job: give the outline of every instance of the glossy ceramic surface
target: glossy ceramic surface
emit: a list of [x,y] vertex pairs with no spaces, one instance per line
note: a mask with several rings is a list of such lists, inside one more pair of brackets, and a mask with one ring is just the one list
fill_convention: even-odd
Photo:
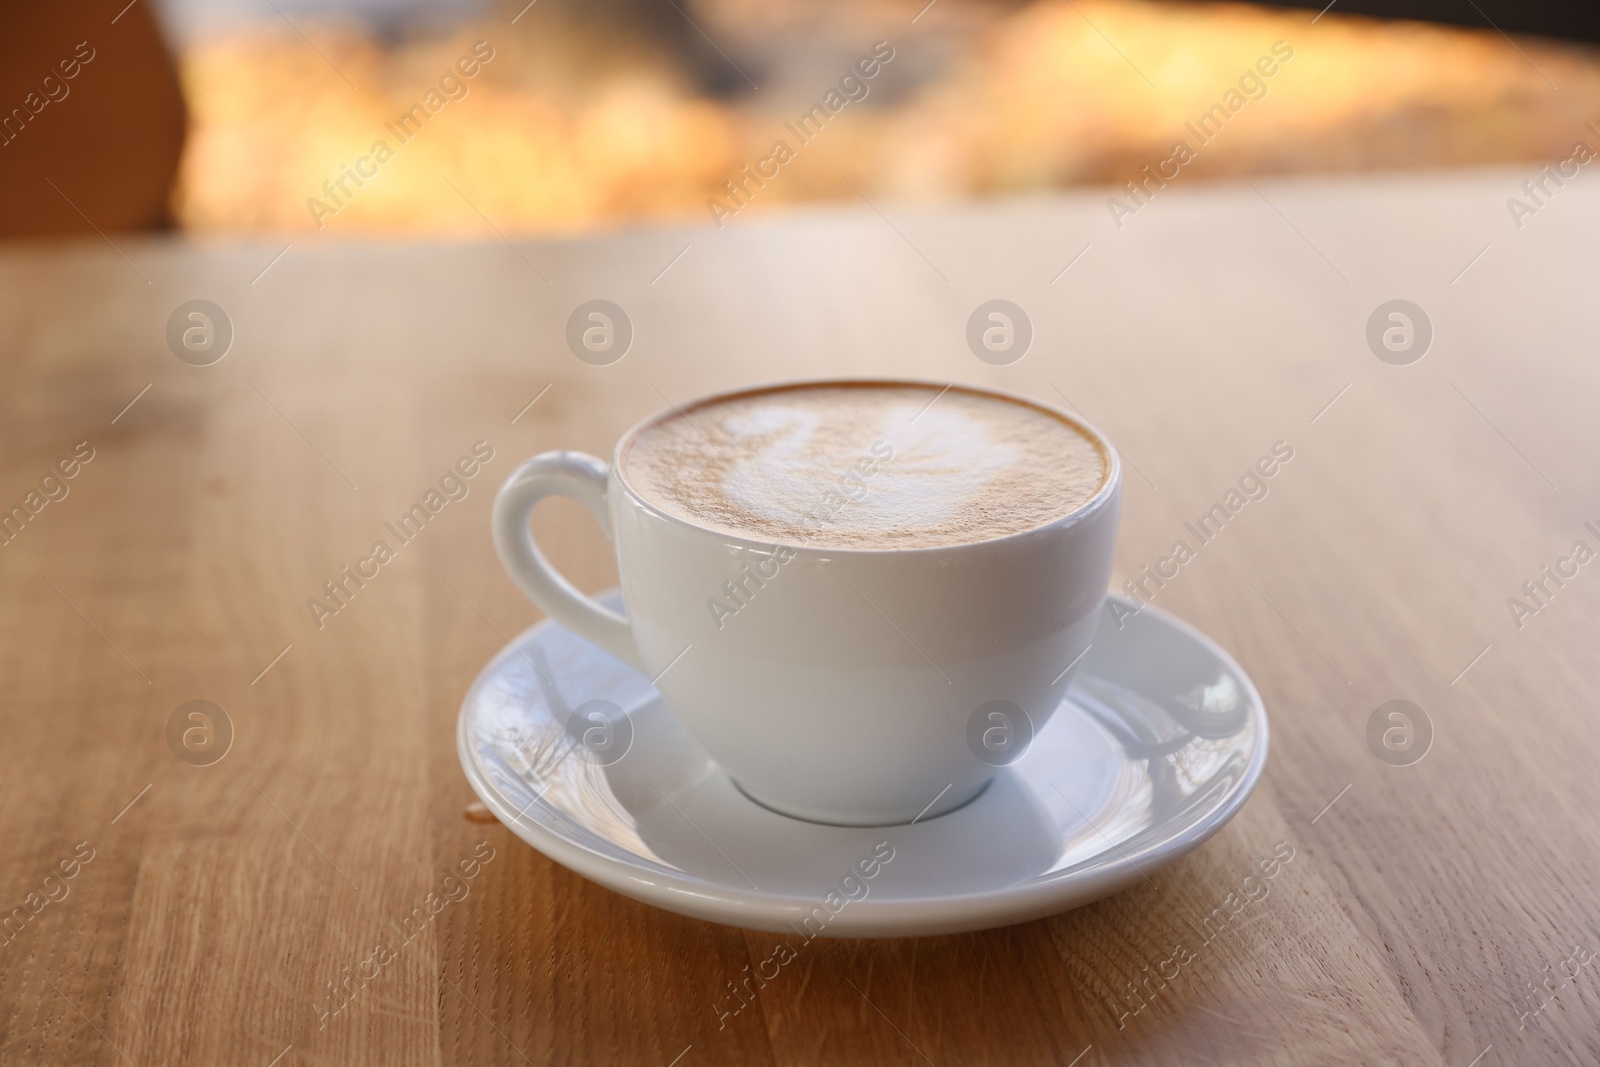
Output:
[[[953,812],[898,827],[839,827],[800,821],[765,809],[744,796],[681,727],[644,675],[550,621],[526,631],[487,665],[466,695],[458,726],[459,754],[468,779],[485,804],[520,837],[558,862],[620,893],[683,914],[743,927],[821,936],[878,937],[950,933],[1022,922],[1084,904],[1132,883],[1208,839],[1240,808],[1258,781],[1266,760],[1268,728],[1264,707],[1249,678],[1218,645],[1168,614],[1112,597],[1066,697],[1019,760],[1004,768],[977,798]],[[611,704],[625,712],[596,752],[579,741],[590,724],[572,712]]]

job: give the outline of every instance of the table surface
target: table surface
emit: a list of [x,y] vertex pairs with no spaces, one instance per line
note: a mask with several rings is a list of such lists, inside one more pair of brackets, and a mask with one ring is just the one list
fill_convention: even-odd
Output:
[[[0,249],[0,508],[40,506],[0,553],[0,659],[6,684],[0,794],[0,1063],[462,1064],[1421,1064],[1594,1063],[1600,1054],[1596,728],[1600,571],[1574,543],[1600,548],[1595,270],[1600,187],[1572,182],[1517,229],[1505,205],[1527,174],[1480,173],[1172,187],[1115,227],[1101,191],[956,209],[869,205],[568,241],[429,245],[338,242],[198,245],[134,237]],[[560,446],[604,453],[626,426],[671,402],[759,379],[889,373],[988,384],[1077,408],[1112,435],[1129,462],[1117,583],[1156,561],[1279,440],[1295,457],[1154,599],[1230,648],[1267,700],[1274,736],[1264,781],[1238,817],[1200,850],[1104,902],[1014,928],[927,939],[817,943],[723,1030],[714,1009],[731,977],[771,954],[774,937],[683,918],[602,890],[471,815],[452,734],[461,697],[480,666],[537,615],[499,570],[487,520],[496,485],[526,455]],[[479,440],[495,455],[457,500],[320,629],[307,604]],[[409,913],[463,859],[488,855],[475,880],[335,1016],[319,1015],[329,985],[363,970],[392,918]],[[587,591],[615,583],[610,550],[576,503],[553,501],[534,520],[552,558]],[[637,331],[630,352],[610,367],[580,363],[562,340],[571,309],[595,296],[620,303]],[[969,312],[994,296],[1021,304],[1036,330],[1025,359],[1000,368],[976,360],[963,338]],[[1145,982],[1277,847],[1295,850],[1268,890],[1166,983]],[[237,335],[224,360],[198,368],[168,351],[168,315],[195,297],[224,307]],[[1368,348],[1368,316],[1396,297],[1421,305],[1435,333],[1424,359],[1396,367]],[[181,743],[188,700],[219,706],[234,735],[224,759],[205,766],[202,734]],[[1367,740],[1374,709],[1399,698],[1423,709],[1386,763]],[[45,476],[76,449],[93,457],[60,483]]]

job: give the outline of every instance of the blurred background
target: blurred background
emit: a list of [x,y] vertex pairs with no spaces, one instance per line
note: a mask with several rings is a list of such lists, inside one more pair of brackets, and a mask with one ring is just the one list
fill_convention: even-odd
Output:
[[[0,49],[0,191],[7,199],[2,232],[13,235],[175,227],[196,234],[299,232],[420,235],[573,234],[656,221],[708,221],[727,183],[786,143],[794,152],[778,176],[748,195],[748,216],[831,199],[939,200],[1024,194],[1077,184],[1121,184],[1195,139],[1187,130],[1282,40],[1292,49],[1247,111],[1184,167],[1185,181],[1245,174],[1339,172],[1566,159],[1600,113],[1600,53],[1591,9],[1519,8],[1505,2],[1267,6],[1122,0],[597,0],[110,0],[13,8]],[[802,146],[791,127],[881,41],[893,54],[824,129]],[[411,127],[395,125],[417,105],[426,109]],[[393,158],[371,158],[381,140]]]

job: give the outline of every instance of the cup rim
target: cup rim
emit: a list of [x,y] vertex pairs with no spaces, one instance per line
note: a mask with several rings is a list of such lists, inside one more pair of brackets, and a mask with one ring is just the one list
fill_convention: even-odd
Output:
[[[862,556],[949,552],[996,545],[1037,536],[1046,531],[1077,525],[1105,508],[1118,495],[1123,479],[1121,457],[1107,436],[1084,417],[1037,399],[988,386],[920,379],[873,376],[782,379],[705,394],[684,405],[672,404],[638,421],[620,436],[608,462],[611,479],[635,504],[659,520],[756,549],[785,547],[801,552]],[[954,389],[1024,405],[1057,417],[1083,432],[1100,451],[1108,469],[1096,493],[1077,508],[1028,529],[976,540],[937,545],[869,547],[829,546],[765,540],[697,522],[668,512],[650,501],[626,477],[620,460],[630,443],[648,427],[701,407],[741,397],[802,387],[850,387],[854,386],[907,386],[942,390]]]

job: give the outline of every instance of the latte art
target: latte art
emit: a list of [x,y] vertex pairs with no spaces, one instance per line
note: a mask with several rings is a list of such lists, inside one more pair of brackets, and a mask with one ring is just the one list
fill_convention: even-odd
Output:
[[624,447],[623,475],[646,500],[670,514],[740,536],[776,543],[847,548],[929,547],[978,541],[1035,528],[1086,504],[1104,485],[1109,463],[1094,441],[1066,419],[1031,404],[966,389],[866,382],[791,386],[715,399],[647,425]]

